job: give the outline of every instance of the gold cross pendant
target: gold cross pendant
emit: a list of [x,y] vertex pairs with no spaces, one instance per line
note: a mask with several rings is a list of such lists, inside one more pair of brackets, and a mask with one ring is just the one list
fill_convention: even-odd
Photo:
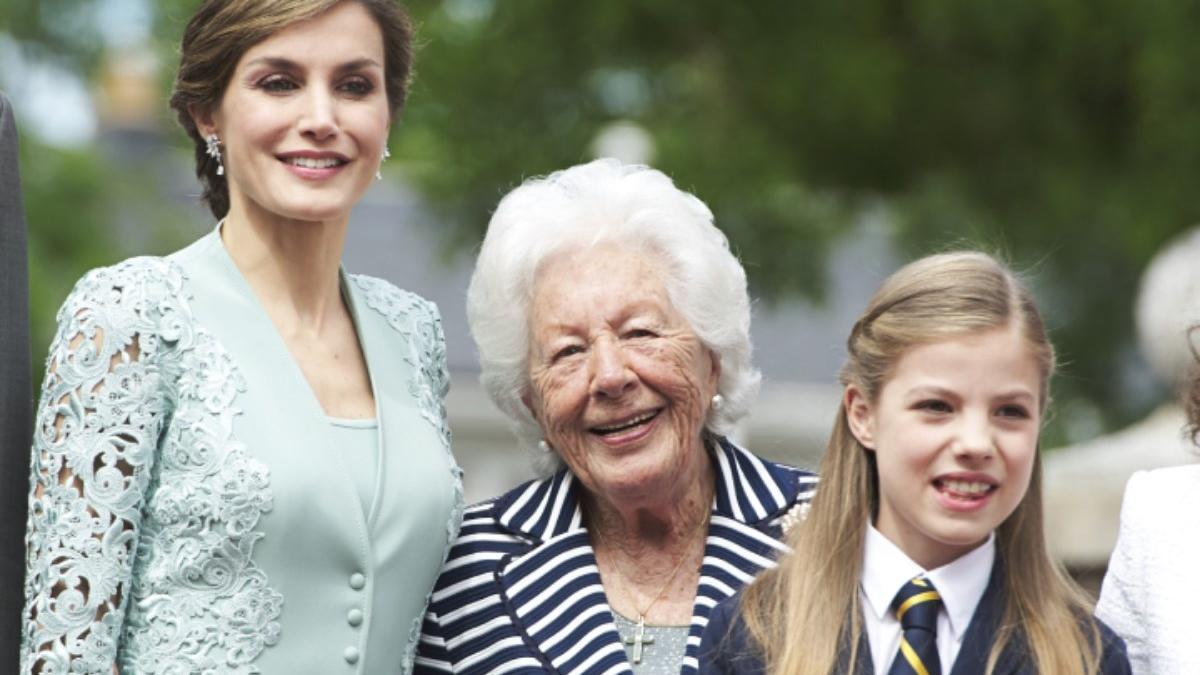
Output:
[[624,644],[633,646],[633,664],[640,664],[642,660],[645,645],[650,645],[654,643],[654,638],[645,634],[645,617],[640,615],[635,634],[624,639]]

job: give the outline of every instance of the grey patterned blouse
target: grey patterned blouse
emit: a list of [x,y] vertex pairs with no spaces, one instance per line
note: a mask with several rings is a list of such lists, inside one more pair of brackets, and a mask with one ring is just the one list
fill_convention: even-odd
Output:
[[621,637],[630,665],[636,675],[678,675],[681,669],[686,650],[687,637],[690,629],[690,625],[674,626],[665,626],[645,625],[643,643],[639,651],[636,641],[639,631],[637,622],[613,611],[616,628]]

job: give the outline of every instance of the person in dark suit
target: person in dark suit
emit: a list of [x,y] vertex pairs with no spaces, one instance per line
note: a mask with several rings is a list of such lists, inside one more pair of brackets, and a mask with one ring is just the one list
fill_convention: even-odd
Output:
[[970,251],[931,256],[907,265],[886,280],[850,333],[841,379],[845,392],[820,469],[822,480],[807,518],[788,533],[792,552],[738,595],[715,608],[701,640],[699,672],[712,674],[751,673],[890,675],[1054,674],[1058,675],[1127,674],[1131,669],[1123,640],[1091,615],[1090,602],[1048,555],[1043,529],[1038,443],[1055,356],[1031,294],[1013,273],[988,255]]
[[0,519],[0,664],[14,662],[20,636],[19,619],[23,598],[22,586],[24,569],[25,489],[28,473],[28,449],[30,445],[32,398],[30,376],[27,270],[25,228],[17,157],[18,141],[12,109],[8,100],[0,92],[0,514],[4,514]]

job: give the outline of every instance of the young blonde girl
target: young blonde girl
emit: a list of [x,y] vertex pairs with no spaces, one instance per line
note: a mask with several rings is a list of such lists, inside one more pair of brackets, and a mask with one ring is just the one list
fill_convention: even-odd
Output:
[[[893,654],[872,660],[861,593],[867,536],[881,534],[923,570],[934,570],[986,544],[995,548],[987,589],[972,615],[967,642],[987,638],[983,648],[962,643],[949,673],[1052,673],[1056,675],[1129,672],[1122,642],[1092,618],[1089,601],[1050,557],[1044,541],[1038,432],[1056,359],[1042,320],[1028,290],[1002,264],[979,252],[933,255],[909,264],[886,280],[852,330],[841,378],[845,393],[820,469],[821,482],[807,518],[788,533],[792,552],[736,597],[715,609],[701,648],[701,672],[797,674],[892,673]],[[1032,391],[986,403],[987,419],[967,432],[968,407],[979,382],[964,382],[943,354],[989,369],[1006,388],[1021,378],[1003,373],[1025,369]],[[916,367],[934,393],[920,394],[898,413],[903,423],[881,429],[885,386]],[[896,456],[924,443],[933,447],[926,462],[941,469],[958,463],[999,468],[962,473],[963,484],[952,471],[923,484]],[[978,445],[979,457],[947,458],[971,442]],[[954,437],[942,448],[928,439]],[[928,673],[942,672],[941,663],[929,663]],[[1016,355],[1011,363],[1000,361],[1007,352]]]

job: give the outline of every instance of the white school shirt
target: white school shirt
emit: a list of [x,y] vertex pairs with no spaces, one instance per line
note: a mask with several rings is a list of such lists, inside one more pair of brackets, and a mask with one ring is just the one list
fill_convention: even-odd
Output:
[[995,557],[994,533],[979,547],[948,564],[931,571],[923,569],[869,523],[865,540],[860,597],[864,623],[876,675],[885,675],[896,655],[902,634],[902,626],[890,608],[891,602],[905,583],[922,574],[930,580],[943,601],[938,613],[937,644],[942,674],[950,673],[971,619],[988,585]]

